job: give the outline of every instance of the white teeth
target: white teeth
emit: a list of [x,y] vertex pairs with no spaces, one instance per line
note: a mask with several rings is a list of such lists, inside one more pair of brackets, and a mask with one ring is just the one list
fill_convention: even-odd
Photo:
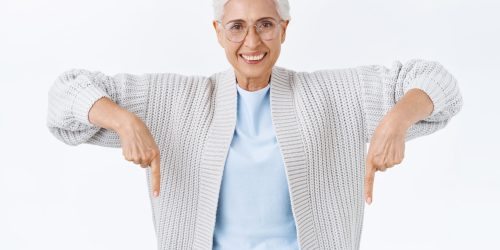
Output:
[[247,60],[257,61],[260,60],[264,57],[265,53],[255,56],[249,56],[243,55],[241,56]]

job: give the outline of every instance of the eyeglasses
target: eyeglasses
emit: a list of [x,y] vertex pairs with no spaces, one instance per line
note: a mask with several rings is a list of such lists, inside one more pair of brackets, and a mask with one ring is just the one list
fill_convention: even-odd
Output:
[[[256,31],[259,35],[261,39],[267,41],[275,39],[279,33],[279,24],[285,20],[276,21],[275,19],[271,18],[266,18],[258,21],[253,25],[247,25],[245,22],[240,20],[232,21],[224,25],[225,35],[229,41],[239,43],[243,41],[248,33],[249,27],[256,26]],[[222,25],[222,21],[216,21],[221,25]]]

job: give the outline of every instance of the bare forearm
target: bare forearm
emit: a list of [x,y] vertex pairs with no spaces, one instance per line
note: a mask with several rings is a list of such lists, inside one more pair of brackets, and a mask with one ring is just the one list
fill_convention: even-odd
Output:
[[432,101],[428,95],[423,91],[419,89],[412,89],[407,92],[389,112],[389,117],[399,124],[405,128],[408,128],[412,125],[419,121],[424,119],[429,116],[432,112],[434,108]]
[[94,103],[89,112],[89,121],[96,126],[113,130],[118,133],[120,140],[120,145],[123,150],[123,154],[126,160],[131,161],[145,168],[151,165],[153,196],[158,198],[160,190],[160,151],[153,137],[146,124],[137,116],[133,113],[119,106],[107,97],[103,97]]
[[121,107],[115,103],[111,99],[104,97],[94,103],[92,107],[89,112],[89,121],[93,124],[100,127],[116,131],[123,127],[124,123],[131,118],[132,113]]

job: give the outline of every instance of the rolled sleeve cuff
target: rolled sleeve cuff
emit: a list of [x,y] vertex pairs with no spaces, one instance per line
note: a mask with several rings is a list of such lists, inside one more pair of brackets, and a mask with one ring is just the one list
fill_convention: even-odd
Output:
[[422,76],[411,80],[408,85],[407,90],[406,88],[405,93],[411,89],[415,89],[416,88],[421,90],[425,92],[430,98],[433,103],[434,108],[430,116],[432,116],[438,113],[445,108],[446,97],[445,92],[440,85],[439,81],[432,77],[426,76]]
[[88,85],[80,91],[76,97],[72,106],[72,112],[75,119],[82,123],[91,126],[95,126],[90,122],[88,114],[90,110],[96,101],[103,97],[109,97],[105,92],[98,88],[92,85]]

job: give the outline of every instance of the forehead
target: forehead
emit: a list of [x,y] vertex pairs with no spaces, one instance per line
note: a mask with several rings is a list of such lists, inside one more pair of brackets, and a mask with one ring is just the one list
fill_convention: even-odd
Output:
[[269,17],[278,18],[279,14],[277,13],[276,6],[274,0],[229,0],[225,6],[224,11],[223,20],[226,21],[237,20],[235,19],[250,21],[248,22],[253,22],[265,17]]

